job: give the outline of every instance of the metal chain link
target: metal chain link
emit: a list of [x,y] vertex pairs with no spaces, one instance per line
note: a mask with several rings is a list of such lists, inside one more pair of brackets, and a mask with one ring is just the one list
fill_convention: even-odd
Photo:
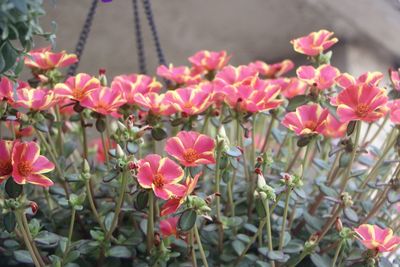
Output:
[[147,73],[146,62],[145,52],[144,50],[142,33],[140,19],[138,9],[138,4],[137,0],[132,0],[133,6],[134,20],[135,28],[136,44],[138,60],[139,68],[141,74],[145,74]]
[[142,0],[145,10],[146,15],[150,29],[152,33],[153,38],[156,49],[157,55],[159,62],[160,65],[166,65],[166,61],[162,50],[157,31],[151,6],[150,0]]
[[77,43],[75,49],[75,53],[78,58],[78,62],[70,66],[67,73],[67,77],[75,75],[77,69],[83,52],[89,35],[96,10],[98,2],[98,0],[93,0],[86,18],[82,29]]

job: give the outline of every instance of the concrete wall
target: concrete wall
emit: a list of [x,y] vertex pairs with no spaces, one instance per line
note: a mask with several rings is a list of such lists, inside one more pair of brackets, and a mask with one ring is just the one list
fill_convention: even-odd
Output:
[[[167,61],[176,64],[187,64],[186,58],[200,49],[220,50],[224,49],[233,54],[232,64],[245,64],[254,59],[264,59],[270,61],[293,57],[300,62],[303,57],[295,54],[289,42],[291,39],[325,27],[336,32],[342,43],[335,46],[333,64],[344,70],[357,73],[368,69],[386,72],[387,66],[392,65],[397,55],[396,46],[393,42],[400,42],[398,31],[400,26],[398,18],[400,14],[393,4],[384,0],[335,0],[213,0],[152,0],[154,14],[160,37]],[[99,3],[91,33],[81,63],[79,71],[96,73],[98,68],[105,67],[110,75],[134,72],[138,70],[135,44],[132,0],[115,0],[111,3]],[[57,37],[57,48],[73,51],[91,1],[92,0],[55,0],[55,5],[49,0],[45,0],[47,13],[42,22],[50,28],[50,23],[53,19],[58,24]],[[140,13],[145,35],[146,53],[149,71],[153,72],[158,63],[154,51],[154,47],[144,13]]]

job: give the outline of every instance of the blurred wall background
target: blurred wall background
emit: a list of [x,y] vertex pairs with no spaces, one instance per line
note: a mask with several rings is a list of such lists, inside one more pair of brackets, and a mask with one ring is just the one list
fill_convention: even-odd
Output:
[[[255,59],[263,59],[269,63],[286,58],[292,58],[298,63],[304,62],[304,57],[295,53],[289,41],[294,38],[322,28],[334,31],[340,42],[333,47],[334,56],[332,64],[347,72],[357,75],[366,70],[378,70],[386,74],[388,67],[396,67],[400,53],[400,37],[398,33],[400,28],[400,5],[398,0],[229,0],[151,0],[153,11],[161,42],[167,62],[172,62],[176,65],[188,64],[187,57],[201,49],[218,50],[226,50],[233,55],[232,64],[246,64]],[[132,0],[114,0],[110,3],[99,3],[92,28],[78,71],[95,74],[99,68],[105,67],[110,75],[138,72],[135,41]],[[51,20],[58,24],[56,42],[58,51],[63,49],[73,52],[80,32],[92,0],[44,0],[47,14],[42,20],[43,27],[50,29]],[[141,1],[139,0],[140,15],[143,29],[148,71],[153,74],[157,65],[154,46]],[[40,40],[38,46],[47,44]]]

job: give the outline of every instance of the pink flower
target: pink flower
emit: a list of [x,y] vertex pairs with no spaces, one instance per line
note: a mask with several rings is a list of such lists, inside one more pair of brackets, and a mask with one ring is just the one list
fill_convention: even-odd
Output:
[[242,65],[242,66],[235,67],[231,66],[227,66],[217,73],[215,78],[213,82],[216,93],[222,93],[225,95],[229,92],[235,91],[239,86],[244,85],[250,85],[254,83],[258,76],[257,70],[252,67]]
[[396,99],[396,100],[389,101],[387,105],[389,109],[390,115],[390,120],[395,124],[400,124],[400,99]]
[[249,64],[250,67],[255,68],[255,69],[260,75],[264,75],[268,78],[272,78],[279,77],[288,72],[295,67],[293,61],[287,59],[280,62],[272,64],[268,64],[262,61],[256,61],[252,63]]
[[12,153],[12,167],[13,165],[12,176],[16,183],[21,184],[29,183],[46,187],[53,185],[53,182],[42,174],[52,171],[54,168],[54,164],[45,157],[40,155],[40,148],[38,144],[34,142],[30,142],[24,143],[19,141],[15,141]]
[[272,84],[276,84],[280,87],[281,93],[285,98],[290,99],[296,96],[305,94],[306,91],[308,87],[307,83],[295,77],[291,77],[293,78],[280,78],[268,81]]
[[166,200],[174,196],[182,196],[184,193],[185,187],[178,182],[182,180],[184,173],[181,167],[169,158],[162,158],[158,155],[154,154],[150,154],[143,159],[139,161],[139,167],[137,177],[138,182],[143,188],[148,189],[152,189],[155,195],[160,198]]
[[43,48],[31,50],[25,58],[25,65],[29,67],[44,70],[49,70],[51,69],[65,67],[75,63],[78,61],[77,56],[73,54],[68,54],[64,51],[57,53],[51,52],[51,46]]
[[351,75],[347,73],[344,73],[340,75],[336,78],[336,82],[340,87],[345,88],[352,86],[350,85],[364,84],[362,83],[369,84],[374,86],[378,86],[379,82],[383,79],[383,74],[380,72],[367,72],[361,75],[356,79]]
[[116,76],[113,80],[111,84],[111,88],[123,92],[125,98],[128,104],[134,104],[135,102],[134,98],[136,94],[142,94],[144,95],[151,92],[153,93],[157,93],[162,89],[162,84],[152,77],[146,75],[136,74],[131,74],[129,75],[124,75]]
[[400,77],[399,73],[400,69],[396,70],[390,69],[389,71],[390,75],[390,79],[394,88],[394,89],[399,91],[400,89]]
[[208,92],[201,89],[201,86],[197,85],[198,86],[194,86],[182,88],[173,91],[169,91],[166,93],[166,97],[168,100],[176,110],[190,116],[199,114],[205,111],[212,103],[211,99],[212,95]]
[[[17,121],[7,121],[6,124],[7,128],[12,129],[14,129],[14,131],[16,138],[27,137],[31,136],[33,134],[34,130],[32,126],[26,126],[23,128],[21,128],[21,123]],[[10,126],[13,125],[13,127]]]
[[291,40],[291,44],[293,44],[294,50],[299,53],[310,56],[316,56],[323,52],[324,50],[328,49],[338,41],[337,37],[331,39],[334,33],[326,30],[319,30],[321,31],[309,33],[311,34],[299,38]]
[[161,209],[161,216],[165,216],[176,212],[179,208],[186,200],[186,198],[192,194],[197,184],[199,178],[202,174],[203,173],[198,173],[193,179],[189,177],[186,178],[184,186],[185,186],[185,190],[183,195],[181,196],[176,196],[172,197],[165,202]]
[[179,237],[179,233],[177,227],[177,222],[178,224],[179,217],[169,217],[171,218],[164,219],[160,221],[160,230],[161,234],[163,237],[164,238],[171,236]]
[[12,151],[14,143],[13,141],[4,140],[0,140],[0,183],[9,178],[12,174],[13,169],[12,160]]
[[335,79],[340,75],[340,71],[336,68],[328,64],[320,65],[317,69],[311,66],[302,66],[298,68],[296,72],[299,79],[307,83],[308,85],[313,86],[320,90],[327,89],[331,87],[335,84]]
[[201,80],[201,76],[197,73],[193,73],[191,69],[186,66],[184,66],[174,67],[171,63],[168,67],[163,65],[160,65],[157,69],[157,75],[166,79],[173,82],[178,85],[191,85],[198,84]]
[[357,233],[357,238],[361,241],[363,245],[369,249],[374,250],[381,252],[390,252],[394,250],[400,243],[400,237],[393,235],[393,231],[389,228],[383,229],[376,225],[362,224],[357,228],[353,230]]
[[0,80],[0,101],[3,100],[4,100],[11,104],[14,102],[14,96],[13,83],[11,80],[4,76],[2,76]]
[[192,56],[188,59],[192,64],[194,68],[200,72],[205,71],[221,70],[228,62],[232,56],[228,56],[226,51],[218,51],[220,52],[203,50],[198,52]]
[[323,133],[324,136],[331,138],[341,138],[345,136],[347,128],[348,123],[345,123],[341,122],[337,119],[332,114],[328,114],[326,121],[326,128],[324,132]]
[[121,91],[117,90],[106,87],[100,87],[94,90],[93,90],[82,100],[80,104],[84,107],[88,108],[98,113],[105,115],[110,115],[117,118],[121,116],[118,112],[118,108],[125,104],[126,100],[122,96]]
[[143,94],[139,93],[135,94],[134,98],[134,102],[139,106],[143,108],[148,109],[150,110],[152,114],[160,116],[165,115],[163,116],[167,116],[171,115],[176,112],[175,108],[172,105],[167,98],[165,94],[160,94],[153,92],[149,92],[151,93]]
[[326,120],[329,113],[328,109],[323,109],[320,105],[316,104],[309,104],[298,107],[295,112],[291,112],[286,114],[282,122],[283,125],[296,133],[296,135],[304,135],[319,134],[323,134],[326,128]]
[[[97,139],[92,140],[89,145],[90,148],[93,148],[96,153],[96,159],[98,163],[103,163],[106,161],[106,157],[101,138],[97,138]],[[112,148],[116,148],[116,144],[114,140],[110,141],[112,142],[106,141],[106,149],[107,151]]]
[[169,138],[166,143],[165,150],[168,154],[176,159],[183,165],[186,167],[198,166],[202,164],[214,164],[215,162],[214,155],[215,143],[213,139],[206,135],[197,132],[191,131],[181,131],[174,137]]
[[241,111],[251,112],[252,113],[265,111],[269,110],[274,109],[280,106],[284,99],[278,99],[280,92],[280,88],[276,85],[272,85],[268,81],[257,79],[253,85],[241,85],[238,89],[231,92],[226,92],[225,98],[225,102],[232,108],[236,108]]
[[100,81],[96,78],[84,73],[80,73],[75,76],[68,78],[65,83],[60,83],[56,84],[54,90],[57,97],[70,99],[74,100],[79,101],[83,100],[91,91],[100,88]]
[[382,117],[386,114],[388,97],[386,95],[386,91],[370,84],[360,83],[362,84],[353,85],[341,91],[336,98],[331,99],[331,103],[337,107],[337,114],[342,122],[347,122],[357,120],[368,122],[372,122]]
[[43,88],[30,88],[26,87],[17,90],[17,101],[14,103],[18,106],[33,110],[46,110],[52,107],[58,103],[55,97],[54,91]]

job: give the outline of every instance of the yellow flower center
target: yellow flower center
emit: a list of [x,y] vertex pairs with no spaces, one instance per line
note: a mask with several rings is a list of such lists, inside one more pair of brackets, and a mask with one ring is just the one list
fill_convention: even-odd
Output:
[[154,174],[153,183],[157,188],[162,188],[164,185],[164,176],[162,174],[158,173],[155,176]]
[[2,160],[0,160],[0,176],[3,176],[11,173],[12,171],[12,166],[10,161]]
[[18,169],[19,173],[23,176],[29,176],[31,174],[32,170],[32,164],[31,166],[30,162],[26,161],[21,161],[18,165]]
[[313,121],[307,121],[304,123],[304,127],[313,131],[316,129],[317,125],[317,123]]
[[189,148],[184,152],[183,157],[187,162],[192,163],[196,161],[200,157],[198,153],[193,148]]
[[73,98],[77,100],[81,100],[85,95],[85,94],[84,90],[77,88],[75,88],[72,92],[72,94]]
[[360,117],[365,117],[367,115],[369,108],[369,106],[365,104],[359,104],[356,109],[356,114]]
[[189,109],[193,107],[193,103],[189,101],[190,102],[185,102],[183,106],[184,108]]

